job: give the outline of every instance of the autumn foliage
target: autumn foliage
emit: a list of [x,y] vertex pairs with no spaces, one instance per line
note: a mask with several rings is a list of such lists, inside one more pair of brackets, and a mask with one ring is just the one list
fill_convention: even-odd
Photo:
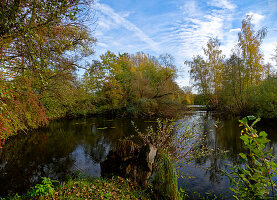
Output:
[[[0,3],[0,114],[0,146],[4,144],[4,139],[21,131],[25,131],[30,128],[36,128],[46,125],[48,122],[47,114],[51,113],[57,107],[66,112],[60,115],[49,116],[52,118],[56,116],[60,117],[66,115],[69,108],[74,106],[68,106],[67,98],[61,98],[61,93],[70,94],[75,97],[77,93],[68,92],[64,89],[70,90],[78,87],[74,82],[76,78],[75,74],[79,65],[78,61],[81,57],[85,57],[93,53],[93,46],[95,39],[88,33],[86,28],[83,23],[90,5],[90,1],[82,0],[70,1],[66,0],[56,1],[47,1],[5,0]],[[57,105],[49,105],[49,102],[57,102]],[[59,101],[64,103],[58,104]],[[65,110],[64,105],[67,105]]]
[[[205,57],[198,55],[193,57],[193,61],[188,61],[185,63],[189,65],[191,78],[194,82],[194,86],[198,89],[199,95],[197,95],[206,101],[202,102],[222,111],[237,115],[251,113],[267,118],[275,118],[277,113],[276,104],[277,99],[274,94],[276,93],[276,75],[270,64],[264,62],[263,53],[261,49],[262,42],[268,32],[265,28],[255,31],[251,16],[247,16],[242,22],[241,30],[238,34],[238,41],[232,50],[231,56],[226,58],[221,49],[220,48],[221,42],[216,38],[211,38],[203,49]],[[276,60],[277,54],[272,57]]]
[[1,101],[0,108],[0,134],[2,138],[6,138],[14,134],[18,131],[23,131],[29,128],[37,128],[41,126],[46,125],[48,122],[46,115],[44,106],[41,104],[39,95],[35,94],[33,89],[31,80],[27,77],[13,77],[13,81],[7,81],[7,77],[5,77],[6,74],[2,72],[0,82],[1,80],[0,101]]

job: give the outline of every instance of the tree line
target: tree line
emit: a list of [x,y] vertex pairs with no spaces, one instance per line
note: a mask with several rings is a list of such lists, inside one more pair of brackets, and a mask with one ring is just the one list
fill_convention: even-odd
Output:
[[[247,16],[242,22],[241,30],[238,34],[238,41],[232,50],[232,54],[227,59],[220,48],[221,42],[216,38],[210,38],[206,45],[203,49],[205,57],[198,55],[194,56],[192,61],[187,61],[184,63],[190,66],[190,78],[194,81],[194,85],[198,90],[198,94],[195,100],[197,103],[210,105],[212,107],[237,115],[256,114],[263,117],[270,118],[277,118],[277,78],[276,73],[269,63],[264,63],[263,54],[261,50],[262,41],[266,37],[267,31],[265,28],[255,31],[251,16]],[[276,49],[276,55],[272,57],[276,60],[277,56],[277,47]]]
[[[0,4],[0,136],[1,141],[17,132],[46,125],[50,119],[81,116],[98,113],[118,113],[122,115],[151,116],[155,114],[170,115],[178,110],[176,106],[186,102],[183,92],[175,82],[176,74],[176,68],[173,64],[173,57],[167,53],[158,58],[142,53],[131,55],[126,53],[117,55],[109,51],[101,56],[100,61],[90,60],[89,56],[93,55],[96,40],[86,25],[89,19],[93,2],[88,0],[62,0],[52,1],[48,0],[42,1],[30,0],[3,0]],[[78,74],[78,69],[85,69],[85,74],[80,78]]]

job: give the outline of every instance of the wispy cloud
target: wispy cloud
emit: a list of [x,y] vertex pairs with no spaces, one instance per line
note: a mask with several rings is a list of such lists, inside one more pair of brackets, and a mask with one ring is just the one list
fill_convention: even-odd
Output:
[[227,0],[213,0],[209,2],[208,1],[208,5],[224,9],[233,10],[237,7],[236,5]]
[[[180,54],[183,54],[183,57],[191,58],[193,55],[198,54],[202,52],[202,48],[206,43],[210,37],[216,37],[228,43],[229,41],[233,41],[233,39],[229,34],[232,27],[230,25],[233,19],[232,15],[236,7],[237,6],[226,0],[222,1],[217,0],[213,0],[207,3],[210,6],[216,7],[218,9],[204,10],[198,5],[197,1],[191,1],[188,3],[184,3],[186,8],[189,4],[194,9],[187,9],[184,14],[183,19],[180,23],[176,24],[176,29],[179,30],[178,35],[181,41]],[[194,14],[197,10],[201,15]]]
[[[99,17],[96,35],[99,41],[97,49],[97,53],[102,53],[107,50],[111,50],[115,52],[125,52],[134,53],[138,51],[143,51],[152,55],[157,56],[162,53],[170,53],[175,57],[176,63],[180,70],[178,81],[181,85],[189,85],[189,79],[188,68],[183,64],[185,60],[190,60],[193,56],[198,54],[203,55],[202,47],[205,46],[210,37],[217,37],[222,43],[221,49],[226,56],[229,56],[238,39],[237,33],[241,30],[241,20],[248,14],[252,15],[255,28],[258,29],[263,25],[267,26],[270,24],[270,31],[262,46],[265,56],[266,63],[270,58],[277,39],[277,33],[273,30],[277,29],[274,20],[269,20],[274,13],[269,14],[273,7],[277,8],[277,0],[252,0],[260,4],[257,6],[247,0],[181,0],[172,0],[168,1],[160,0],[152,1],[146,10],[144,6],[148,0],[141,0],[135,4],[130,3],[125,6],[125,0],[117,0],[121,2],[120,6],[116,7],[118,4],[109,3],[109,0],[102,0],[96,1],[95,5]],[[245,7],[241,8],[242,4]]]
[[95,5],[96,10],[100,11],[103,17],[104,14],[105,20],[102,19],[98,22],[101,27],[106,29],[110,28],[114,28],[114,26],[119,26],[124,28],[130,31],[137,36],[140,40],[144,42],[151,47],[153,51],[158,51],[158,44],[155,42],[139,28],[124,17],[128,17],[130,13],[124,12],[126,13],[119,15],[121,14],[116,13],[112,8],[107,5],[96,2]]

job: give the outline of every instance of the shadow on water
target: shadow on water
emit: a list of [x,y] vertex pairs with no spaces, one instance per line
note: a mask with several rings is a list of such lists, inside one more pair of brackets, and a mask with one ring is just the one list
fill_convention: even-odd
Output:
[[[5,196],[16,193],[22,194],[29,188],[39,182],[41,176],[49,177],[52,179],[65,180],[72,176],[77,169],[84,175],[97,177],[100,176],[100,162],[105,160],[110,149],[115,145],[116,139],[124,137],[135,133],[134,129],[130,122],[133,120],[138,128],[143,130],[150,125],[154,125],[153,121],[146,121],[142,119],[109,119],[98,117],[74,120],[61,120],[51,122],[48,127],[38,130],[32,132],[27,135],[19,135],[9,140],[0,154],[0,196]],[[197,191],[203,194],[209,191],[214,194],[218,195],[229,191],[229,182],[226,177],[221,176],[221,170],[227,169],[226,163],[234,162],[238,160],[238,153],[243,151],[240,139],[240,131],[237,120],[221,120],[214,117],[211,113],[204,111],[190,111],[178,121],[183,126],[190,126],[196,122],[201,129],[201,133],[203,138],[202,142],[215,150],[206,157],[200,159],[196,159],[191,163],[181,168],[180,173],[195,177],[189,180],[181,178],[178,180],[180,187],[184,187],[189,191]],[[276,123],[269,124],[261,123],[258,128],[263,129],[265,124],[270,137],[272,141],[270,145],[274,148],[274,154],[276,155],[275,149],[277,138],[277,134],[274,135],[277,129]],[[226,155],[220,153],[219,149],[229,151]]]
[[[100,162],[104,160],[110,149],[115,145],[116,139],[121,138],[130,134],[135,134],[130,119],[117,119],[111,120],[99,118],[94,118],[73,120],[55,121],[51,122],[48,127],[38,130],[33,131],[27,135],[19,135],[9,140],[0,154],[0,196],[5,196],[16,192],[20,194],[26,192],[26,190],[40,181],[40,177],[49,177],[53,179],[64,180],[68,179],[77,170],[86,175],[96,177],[100,176]],[[148,123],[133,119],[139,128],[143,129]]]

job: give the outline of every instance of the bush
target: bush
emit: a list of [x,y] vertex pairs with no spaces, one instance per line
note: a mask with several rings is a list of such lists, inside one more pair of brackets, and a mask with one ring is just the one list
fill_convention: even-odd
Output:
[[[239,154],[241,158],[242,163],[239,165],[231,166],[230,169],[232,170],[231,175],[227,174],[233,187],[231,189],[234,193],[234,199],[270,199],[271,195],[275,200],[275,195],[276,185],[274,181],[273,183],[273,178],[276,177],[276,170],[277,164],[273,162],[273,157],[270,150],[266,150],[266,143],[270,142],[267,138],[267,134],[263,131],[259,133],[253,127],[261,118],[256,119],[254,116],[249,116],[240,120],[241,126],[244,126],[244,128],[241,132],[241,138],[244,142],[244,146],[247,150],[247,154],[241,153]],[[250,125],[248,125],[248,120],[256,120]]]
[[255,112],[258,116],[266,118],[277,118],[277,78],[275,77],[269,77],[261,83],[261,85],[253,87],[252,88],[248,90],[249,94],[248,100],[251,110]]
[[38,184],[33,187],[28,193],[27,196],[32,198],[42,196],[46,196],[51,195],[55,192],[53,184],[54,180],[53,182],[50,178],[44,177],[42,177],[42,184]]

